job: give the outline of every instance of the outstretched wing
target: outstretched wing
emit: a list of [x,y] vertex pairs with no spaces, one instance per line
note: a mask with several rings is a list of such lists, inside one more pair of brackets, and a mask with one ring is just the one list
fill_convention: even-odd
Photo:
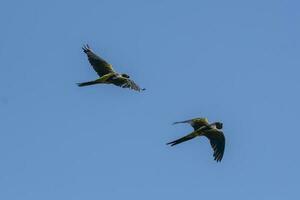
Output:
[[172,124],[185,123],[187,123],[191,125],[194,129],[195,130],[196,130],[205,126],[208,126],[209,124],[208,120],[206,119],[208,118],[196,118],[192,119],[183,121],[176,122]]
[[225,138],[223,132],[219,130],[213,129],[209,129],[211,130],[205,131],[204,135],[209,139],[212,149],[213,147],[214,155],[213,153],[214,158],[217,162],[221,161],[223,157],[225,146]]
[[181,138],[168,143],[166,144],[169,145],[173,146],[181,143],[192,139],[196,137],[197,136],[198,136],[196,132],[193,132]]
[[117,79],[111,80],[113,81],[111,82],[117,86],[124,88],[129,88],[131,89],[139,92],[145,90],[144,88],[141,88],[132,80],[131,79],[120,76],[120,77],[115,78]]
[[87,56],[90,63],[93,67],[93,68],[97,73],[100,76],[102,76],[109,73],[114,73],[114,71],[111,64],[110,64],[103,59],[99,57],[99,56],[95,54],[89,46],[90,45],[86,45],[82,48],[84,52]]

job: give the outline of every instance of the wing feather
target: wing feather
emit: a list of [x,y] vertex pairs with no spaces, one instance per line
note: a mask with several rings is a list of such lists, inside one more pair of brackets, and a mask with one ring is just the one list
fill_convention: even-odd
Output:
[[204,135],[209,139],[211,146],[214,152],[213,156],[216,161],[219,162],[222,160],[225,148],[225,137],[222,131],[214,129],[210,129],[212,130],[205,131]]
[[131,79],[120,76],[121,77],[116,78],[111,82],[117,86],[124,88],[128,88],[139,92],[144,90],[146,89],[142,89],[132,80]]
[[208,120],[205,118],[196,118],[192,119],[183,121],[176,122],[172,124],[185,123],[187,123],[191,125],[194,129],[195,131],[199,129],[200,128],[205,127],[203,126],[208,126],[209,124]]
[[94,53],[92,49],[88,46],[90,45],[86,45],[82,48],[84,52],[87,56],[89,61],[93,68],[99,76],[102,76],[109,73],[114,73],[114,71],[111,64],[110,64],[100,57]]

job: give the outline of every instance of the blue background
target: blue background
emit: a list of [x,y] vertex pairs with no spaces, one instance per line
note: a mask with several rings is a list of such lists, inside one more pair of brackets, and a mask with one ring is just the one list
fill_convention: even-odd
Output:
[[[97,199],[241,199],[299,199],[299,120],[300,82],[299,77],[300,25],[299,1],[265,0],[240,1],[236,0],[218,1],[174,1],[170,0],[150,1],[54,1],[22,1],[9,0],[0,2],[0,122],[0,199],[10,200]],[[224,122],[224,132],[227,140],[224,157],[220,164],[213,160],[211,148],[206,138],[199,138],[174,147],[167,147],[165,143],[191,132],[192,128],[185,124],[172,126],[172,122],[189,119],[195,117],[208,117],[211,122],[218,120]],[[145,92],[139,93],[109,85],[99,85],[91,87],[80,88],[74,83],[94,80],[97,76],[90,66],[80,47],[86,42],[100,55],[112,64],[117,71],[129,74],[142,87],[148,88]]]

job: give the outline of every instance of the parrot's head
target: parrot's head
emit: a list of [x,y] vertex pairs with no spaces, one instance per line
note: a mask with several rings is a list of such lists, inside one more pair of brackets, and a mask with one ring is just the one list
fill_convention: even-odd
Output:
[[124,73],[120,75],[125,78],[130,78],[130,76]]
[[216,122],[215,124],[217,129],[222,129],[223,127],[223,123],[219,122]]

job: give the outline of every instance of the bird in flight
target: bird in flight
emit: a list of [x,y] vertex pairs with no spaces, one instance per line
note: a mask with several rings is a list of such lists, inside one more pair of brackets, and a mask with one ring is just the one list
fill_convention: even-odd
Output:
[[131,80],[129,75],[125,74],[120,74],[116,72],[113,68],[111,64],[110,64],[100,57],[94,53],[92,49],[88,46],[90,45],[84,45],[82,49],[87,56],[89,61],[93,68],[99,76],[101,78],[99,78],[95,80],[76,84],[80,87],[92,85],[97,84],[113,84],[120,87],[125,88],[129,88],[136,91],[141,91],[145,90],[144,88],[140,88],[133,80]]
[[188,123],[194,128],[193,132],[181,138],[168,143],[166,144],[173,146],[192,139],[198,136],[204,136],[208,138],[213,149],[214,153],[213,154],[214,158],[218,163],[222,160],[224,152],[225,146],[225,138],[223,133],[221,129],[223,128],[223,124],[220,122],[216,122],[209,124],[207,118],[197,118],[193,119],[179,122],[175,122],[174,124],[183,123]]

